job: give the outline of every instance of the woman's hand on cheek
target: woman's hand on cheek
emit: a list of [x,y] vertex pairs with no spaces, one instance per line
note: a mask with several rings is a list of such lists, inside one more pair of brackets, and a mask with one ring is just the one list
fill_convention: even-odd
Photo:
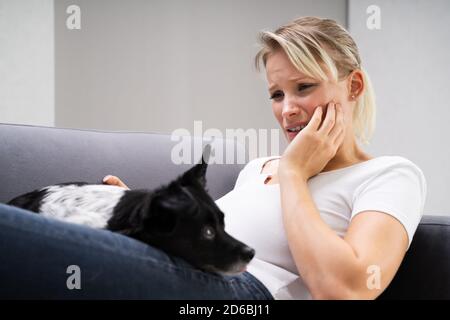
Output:
[[302,177],[306,181],[310,178],[321,172],[326,165],[335,155],[345,136],[345,129],[343,113],[341,106],[330,101],[325,118],[322,123],[322,107],[317,107],[314,112],[313,116],[307,126],[297,134],[287,147],[280,160],[278,171],[280,177],[287,174],[291,174],[294,172]]

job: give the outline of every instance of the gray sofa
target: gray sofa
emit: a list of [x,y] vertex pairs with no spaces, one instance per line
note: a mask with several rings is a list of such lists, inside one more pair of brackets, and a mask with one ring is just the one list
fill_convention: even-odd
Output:
[[[45,185],[68,181],[85,181],[99,184],[105,174],[113,174],[122,178],[130,188],[152,188],[167,182],[191,166],[190,164],[176,165],[170,161],[171,149],[177,142],[171,141],[170,136],[156,133],[130,132],[111,132],[91,130],[64,129],[22,125],[0,124],[0,202],[6,202],[17,195]],[[423,217],[409,251],[395,278],[386,291],[381,295],[379,299],[450,299],[450,217],[427,215]],[[239,164],[211,164],[208,169],[207,176],[209,193],[216,199],[231,190],[243,165]],[[233,141],[217,140],[213,142],[223,147],[229,146]],[[4,256],[1,263],[8,263]]]

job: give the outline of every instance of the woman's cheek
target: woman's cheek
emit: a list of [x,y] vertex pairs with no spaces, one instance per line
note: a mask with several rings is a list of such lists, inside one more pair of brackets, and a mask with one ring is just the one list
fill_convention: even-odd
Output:
[[314,93],[300,99],[299,103],[303,105],[308,112],[311,117],[315,110],[315,109],[320,106],[325,107],[332,97],[330,94],[322,90],[319,90],[315,92]]
[[274,101],[273,103],[272,101],[272,110],[275,117],[280,124],[281,126],[282,124],[282,104]]

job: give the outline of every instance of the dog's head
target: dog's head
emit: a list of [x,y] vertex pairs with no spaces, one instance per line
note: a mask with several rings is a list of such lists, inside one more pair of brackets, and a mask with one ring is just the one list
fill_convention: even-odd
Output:
[[193,167],[168,185],[159,189],[154,192],[144,213],[143,231],[139,233],[141,240],[157,246],[167,252],[180,257],[195,266],[206,271],[222,274],[236,274],[244,271],[247,264],[254,257],[254,250],[226,233],[224,229],[224,214],[217,206],[206,190],[206,172],[210,149],[209,144],[204,151],[201,162]]

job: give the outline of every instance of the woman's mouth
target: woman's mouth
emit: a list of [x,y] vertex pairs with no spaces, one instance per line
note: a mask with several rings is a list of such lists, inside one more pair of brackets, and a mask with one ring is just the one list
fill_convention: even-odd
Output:
[[289,140],[292,140],[300,131],[306,127],[306,123],[305,125],[301,125],[299,126],[286,129],[287,135],[288,136]]

